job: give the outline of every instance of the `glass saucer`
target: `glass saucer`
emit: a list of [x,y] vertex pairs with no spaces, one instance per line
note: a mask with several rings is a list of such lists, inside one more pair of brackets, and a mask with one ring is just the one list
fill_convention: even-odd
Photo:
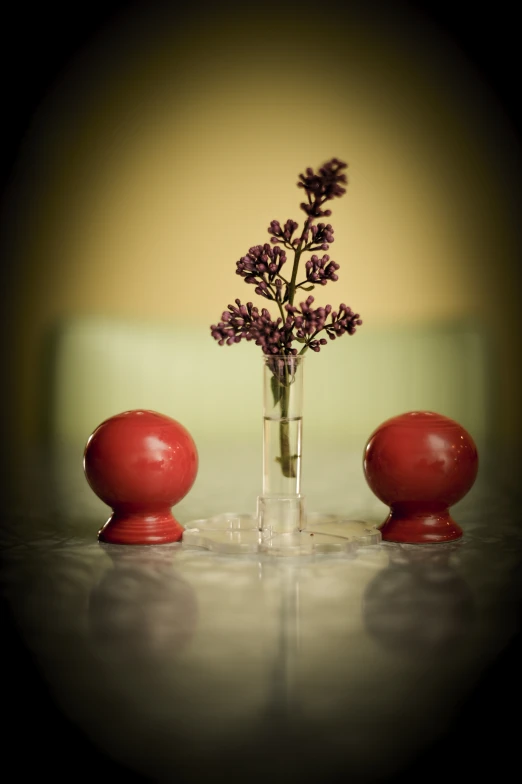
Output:
[[256,515],[232,512],[225,512],[208,518],[194,520],[185,524],[182,542],[185,546],[203,548],[217,552],[231,554],[263,553],[271,555],[286,556],[312,555],[326,553],[349,553],[362,546],[378,544],[382,539],[379,529],[373,525],[364,521],[333,514],[310,513],[306,515],[305,527],[299,531],[281,533],[267,530],[259,531]]

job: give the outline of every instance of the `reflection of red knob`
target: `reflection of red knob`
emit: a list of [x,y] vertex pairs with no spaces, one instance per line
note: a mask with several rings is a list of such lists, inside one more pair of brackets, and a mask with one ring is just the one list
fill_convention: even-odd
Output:
[[384,540],[408,543],[434,543],[454,540],[462,536],[462,530],[450,516],[448,508],[463,498],[474,484],[478,469],[478,454],[474,441],[466,430],[454,420],[433,412],[413,411],[391,418],[379,426],[369,438],[364,451],[364,471],[369,487],[381,501],[390,507],[390,513],[380,529]]
[[89,437],[84,452],[84,470],[87,481],[96,495],[113,509],[113,513],[97,535],[101,542],[124,544],[161,544],[180,540],[184,530],[172,515],[171,508],[188,493],[196,478],[198,467],[198,456],[195,444],[189,432],[177,421],[160,413],[144,410],[131,410],[114,416],[101,423]]
[[117,547],[115,556],[110,552],[114,568],[107,568],[98,584],[94,586],[89,597],[88,618],[92,641],[104,664],[116,666],[119,673],[121,663],[126,665],[121,671],[127,677],[129,665],[139,667],[146,661],[158,667],[166,666],[171,672],[175,656],[183,650],[192,638],[197,628],[199,610],[195,590],[175,569],[175,550],[167,547],[165,557],[148,557],[143,551],[149,548],[128,547],[123,554]]

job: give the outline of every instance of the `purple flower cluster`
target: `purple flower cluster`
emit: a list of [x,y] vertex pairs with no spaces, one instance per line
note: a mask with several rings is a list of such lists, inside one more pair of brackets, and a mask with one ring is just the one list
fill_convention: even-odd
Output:
[[[330,244],[334,242],[333,231],[331,224],[320,223],[316,225],[312,225],[304,232],[304,241],[307,242],[309,237],[308,230],[312,236],[312,242],[314,246],[318,246],[322,250],[328,250]],[[311,249],[319,249],[315,247]]]
[[347,176],[342,172],[348,165],[334,158],[319,169],[317,174],[310,168],[306,168],[306,173],[299,175],[298,187],[305,189],[309,201],[300,205],[307,215],[314,218],[331,215],[331,210],[321,210],[323,203],[336,197],[341,197],[346,191],[343,185],[347,184]]
[[287,247],[293,248],[293,247],[298,246],[301,240],[298,238],[292,239],[294,232],[298,227],[298,223],[288,218],[282,229],[278,220],[272,220],[268,229],[268,233],[272,235],[271,240],[272,243],[283,243]]
[[294,338],[293,331],[294,323],[290,315],[284,320],[280,317],[273,321],[266,307],[260,310],[250,302],[242,304],[240,300],[235,299],[236,307],[228,304],[228,310],[223,312],[221,321],[217,324],[211,326],[211,335],[218,341],[219,345],[231,345],[242,340],[253,341],[262,348],[264,354],[297,354],[297,349],[293,349],[291,345]]
[[295,250],[301,245],[302,247],[307,246],[305,250],[329,250],[329,244],[334,243],[333,228],[330,224],[319,223],[311,225],[310,220],[306,221],[302,232],[300,236],[294,238],[293,235],[298,227],[298,223],[289,219],[282,229],[279,222],[275,220],[271,221],[270,225],[267,232],[272,235],[271,240],[272,244],[282,244],[291,250]]
[[281,301],[283,282],[278,276],[284,263],[287,259],[285,251],[278,247],[273,247],[267,243],[251,247],[246,256],[242,257],[236,264],[236,273],[244,278],[246,283],[256,285],[255,293],[270,300],[274,299]]
[[223,312],[220,323],[211,326],[211,333],[220,345],[231,345],[242,340],[254,341],[266,355],[276,354],[297,354],[297,350],[291,346],[294,340],[317,352],[328,341],[324,338],[317,339],[317,334],[324,330],[331,341],[345,333],[354,334],[358,325],[362,324],[359,314],[355,313],[342,302],[337,312],[331,306],[312,308],[314,298],[310,295],[298,308],[289,304],[285,305],[286,319],[279,317],[274,321],[266,308],[259,310],[251,301],[243,305],[239,299],[235,300],[236,306],[229,305],[228,310]]
[[[328,342],[323,333],[331,340],[344,334],[353,335],[363,320],[342,302],[336,312],[331,305],[313,308],[314,297],[310,296],[296,308],[294,301],[297,290],[311,291],[315,286],[337,281],[339,265],[325,253],[321,258],[312,251],[326,251],[334,240],[334,230],[330,223],[315,222],[318,218],[331,215],[331,210],[322,208],[325,203],[346,193],[347,176],[344,172],[348,165],[334,157],[315,172],[309,167],[299,178],[298,187],[304,189],[308,200],[300,205],[307,217],[299,235],[297,222],[289,218],[283,225],[277,220],[272,220],[268,229],[272,244],[266,243],[252,246],[246,255],[236,262],[236,271],[247,283],[255,285],[256,294],[277,304],[280,315],[274,320],[266,308],[259,309],[250,302],[244,304],[238,299],[222,314],[221,321],[211,326],[211,335],[221,345],[231,345],[242,340],[253,341],[268,355],[297,355],[297,349],[292,346],[294,340],[302,345],[301,354],[310,349],[317,352]],[[281,272],[287,256],[283,247],[291,251],[294,257],[290,279],[286,279]],[[297,283],[299,263],[304,252],[314,253],[305,263],[305,278]]]
[[320,259],[315,254],[305,263],[306,273],[306,279],[312,283],[318,283],[325,286],[328,280],[334,281],[338,281],[338,276],[335,271],[339,269],[339,264],[330,260],[330,256],[326,254]]
[[359,314],[355,313],[343,303],[340,304],[338,311],[333,310],[331,305],[317,308],[311,308],[315,298],[309,296],[306,301],[300,304],[300,310],[293,306],[287,305],[286,309],[293,317],[296,339],[302,342],[306,342],[307,347],[317,352],[328,342],[325,338],[316,339],[317,334],[324,330],[331,341],[346,333],[354,334],[358,325],[362,324]]

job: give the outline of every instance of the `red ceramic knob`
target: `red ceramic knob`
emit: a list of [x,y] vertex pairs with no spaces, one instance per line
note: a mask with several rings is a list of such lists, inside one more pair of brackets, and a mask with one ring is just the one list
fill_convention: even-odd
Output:
[[84,452],[84,470],[87,481],[96,495],[113,509],[113,513],[98,533],[99,540],[106,543],[125,544],[159,544],[180,541],[184,529],[173,516],[171,508],[188,493],[196,478],[198,467],[198,456],[195,444],[189,432],[177,421],[160,413],[144,410],[131,410],[114,416],[101,423],[88,439]]
[[384,540],[405,543],[441,543],[462,537],[462,530],[449,514],[449,508],[464,497],[474,484],[478,469],[478,455],[476,445],[468,432],[454,420],[433,412],[413,411],[391,418],[379,426],[369,438],[364,451],[364,471],[369,487],[381,501],[390,507],[390,513],[380,529]]

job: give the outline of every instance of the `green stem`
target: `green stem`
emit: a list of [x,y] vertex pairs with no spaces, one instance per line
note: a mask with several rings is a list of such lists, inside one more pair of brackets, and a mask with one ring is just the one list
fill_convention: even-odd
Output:
[[294,262],[292,272],[291,280],[289,285],[288,294],[288,300],[290,305],[293,305],[295,293],[297,276],[300,257],[302,252],[301,245],[299,245],[295,252]]
[[282,388],[280,401],[281,417],[279,432],[281,460],[281,466],[282,472],[285,477],[292,478],[296,478],[296,467],[295,469],[296,456],[292,454],[290,438],[290,423],[288,418],[290,403],[290,398],[291,386],[287,367],[285,365],[285,375],[284,384]]
[[[285,377],[280,399],[281,418],[279,431],[281,468],[284,476],[288,478],[296,478],[296,462],[297,456],[292,454],[290,438],[290,423],[288,417],[290,402],[291,385],[287,366],[285,366]],[[293,306],[296,288],[296,284],[300,258],[302,253],[307,249],[307,245],[301,241],[295,250],[291,279],[288,285],[288,303]],[[305,223],[303,234],[313,220],[309,217]],[[277,302],[284,322],[285,319],[281,303]],[[303,354],[307,347],[306,345],[299,353]]]
[[[290,305],[293,306],[295,294],[297,276],[300,258],[303,252],[307,250],[310,244],[303,244],[305,240],[301,240],[295,251],[291,280],[289,285],[288,294],[288,300]],[[303,228],[303,235],[305,235],[314,219],[308,216]]]

